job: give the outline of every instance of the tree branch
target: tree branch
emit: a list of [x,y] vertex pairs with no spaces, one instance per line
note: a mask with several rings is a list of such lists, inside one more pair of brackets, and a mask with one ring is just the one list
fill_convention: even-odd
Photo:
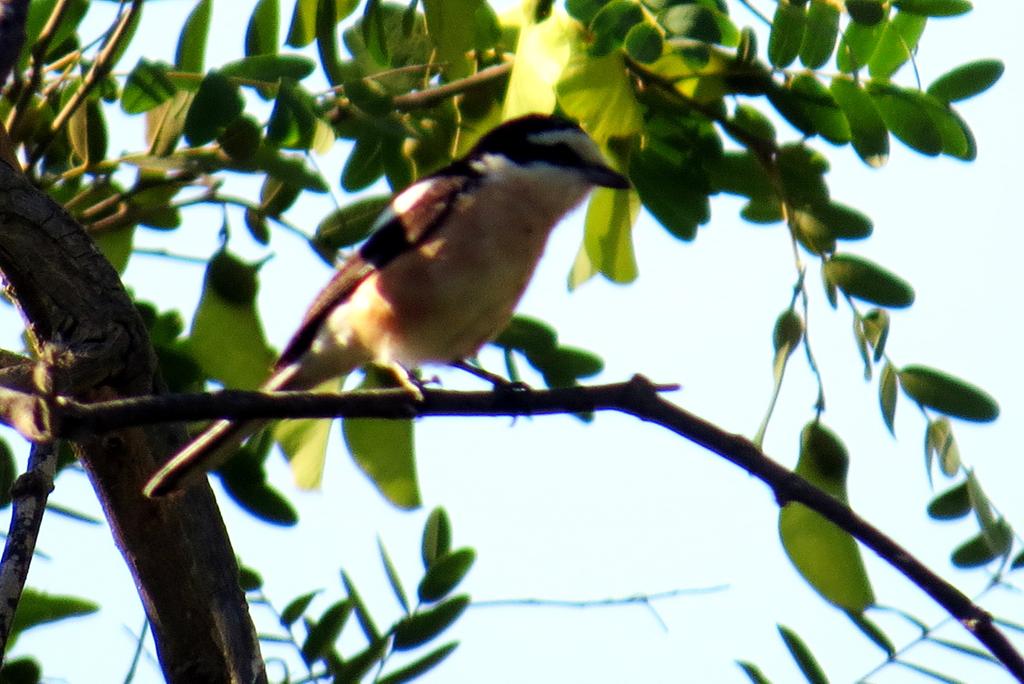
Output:
[[627,383],[537,391],[514,387],[485,392],[465,392],[425,389],[420,402],[404,390],[380,390],[333,394],[286,392],[272,394],[232,391],[209,394],[145,397],[88,405],[59,397],[54,407],[54,424],[58,434],[71,436],[137,424],[221,418],[321,418],[337,416],[395,418],[435,416],[508,416],[605,411],[622,412],[667,429],[719,455],[770,486],[780,506],[790,502],[803,503],[853,536],[917,585],[981,642],[1019,681],[1024,682],[1024,659],[996,626],[990,614],[915,558],[911,553],[844,504],[766,456],[745,437],[727,432],[666,400],[658,394],[668,387],[655,385],[639,375]]
[[15,613],[21,597],[32,559],[47,499],[53,488],[57,459],[56,442],[32,446],[27,469],[14,483],[11,489],[12,501],[12,515],[2,557],[0,561],[0,661],[6,653]]
[[[238,567],[211,490],[205,486],[194,488],[176,501],[151,501],[141,494],[142,487],[155,468],[182,445],[187,437],[180,426],[161,425],[86,435],[72,445],[98,496],[116,542],[132,574],[151,624],[161,665],[168,682],[266,682],[256,636],[238,580]],[[155,355],[142,319],[110,265],[82,229],[66,212],[6,164],[0,164],[0,269],[9,295],[26,321],[27,336],[37,355],[51,360],[55,393],[87,402],[161,393],[163,386],[157,375]],[[29,422],[34,411],[12,399],[13,389],[2,398]]]

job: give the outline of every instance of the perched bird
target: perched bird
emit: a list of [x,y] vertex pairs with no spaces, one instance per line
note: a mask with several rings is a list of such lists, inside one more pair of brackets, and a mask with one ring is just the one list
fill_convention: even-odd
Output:
[[[534,271],[551,232],[564,215],[580,203],[594,186],[627,189],[630,183],[605,163],[596,144],[574,123],[554,116],[530,115],[505,122],[484,135],[466,156],[399,192],[375,223],[374,231],[357,252],[347,259],[313,302],[297,332],[287,344],[264,391],[308,390],[370,362],[410,368],[426,363],[452,363],[473,355],[506,326]],[[231,457],[243,440],[258,431],[267,421],[221,422],[214,423],[159,470],[144,488],[148,497],[162,496],[181,488]]]

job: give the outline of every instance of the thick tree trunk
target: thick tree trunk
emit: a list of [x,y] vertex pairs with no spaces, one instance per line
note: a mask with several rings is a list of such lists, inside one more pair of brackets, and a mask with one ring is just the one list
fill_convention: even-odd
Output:
[[[149,475],[186,439],[182,428],[174,426],[146,426],[93,435],[73,445],[95,489],[117,543],[131,571],[151,624],[166,679],[172,682],[259,682],[267,680],[244,593],[239,588],[235,557],[209,486],[197,486],[180,496],[153,502],[140,493]],[[89,401],[158,393],[162,390],[146,328],[116,274],[81,227],[55,203],[7,165],[0,162],[0,267],[10,296],[24,316],[31,343],[57,361],[54,371],[55,391]]]

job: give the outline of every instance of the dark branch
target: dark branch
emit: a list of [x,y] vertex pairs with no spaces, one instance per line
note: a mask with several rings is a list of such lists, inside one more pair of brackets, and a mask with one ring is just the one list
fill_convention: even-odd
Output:
[[52,490],[57,460],[56,443],[33,445],[30,455],[27,470],[12,485],[12,514],[9,530],[0,564],[0,659],[6,652],[15,613],[21,597],[32,559],[47,499]]
[[538,391],[513,387],[487,392],[462,392],[426,389],[420,402],[403,390],[383,390],[332,395],[309,393],[279,393],[275,395],[232,391],[211,394],[143,397],[87,405],[69,400],[59,400],[54,408],[54,425],[62,437],[155,422],[227,418],[368,417],[397,418],[482,415],[496,416],[618,411],[661,426],[716,453],[769,485],[779,503],[801,502],[845,530],[920,587],[980,641],[1018,680],[1024,682],[1024,660],[994,623],[991,616],[952,585],[933,572],[892,539],[855,513],[852,509],[766,456],[745,437],[727,432],[660,397],[659,392],[669,388],[656,386],[638,375],[627,383]]

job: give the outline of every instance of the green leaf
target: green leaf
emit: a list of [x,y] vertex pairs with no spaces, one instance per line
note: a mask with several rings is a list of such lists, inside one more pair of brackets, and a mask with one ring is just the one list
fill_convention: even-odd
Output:
[[792,657],[809,683],[814,684],[828,684],[828,680],[819,664],[803,640],[791,629],[782,625],[777,625],[778,630]]
[[576,119],[598,143],[603,143],[612,138],[625,138],[639,132],[642,127],[642,113],[641,106],[634,94],[631,78],[624,67],[621,54],[615,53],[600,57],[593,57],[581,53],[574,56],[562,73],[555,87],[559,105],[569,117]]
[[650,64],[660,58],[664,49],[664,40],[659,30],[650,24],[643,22],[637,24],[630,29],[624,40],[624,46],[627,52],[632,58],[641,63]]
[[845,4],[847,11],[854,22],[866,26],[873,26],[882,21],[885,17],[885,9],[882,0],[846,0]]
[[412,649],[433,639],[442,633],[456,621],[469,605],[469,597],[465,595],[459,595],[443,602],[431,608],[403,618],[395,625],[392,644],[394,649],[400,651]]
[[874,81],[868,85],[868,90],[877,109],[888,129],[905,144],[923,154],[931,156],[940,154],[943,150],[943,134],[929,113],[924,95],[918,92]]
[[[294,155],[285,155],[272,146],[262,145],[256,152],[252,161],[252,167],[263,170],[275,179],[298,188],[309,190],[319,193],[325,193],[328,187],[318,172],[307,167],[302,158]],[[242,168],[249,170],[248,166],[237,165],[231,168]]]
[[483,4],[483,0],[422,0],[428,34],[437,51],[437,60],[445,64],[445,75],[451,78],[469,75],[471,67],[467,53],[475,48],[476,38],[473,18],[479,8]]
[[342,569],[341,576],[344,587],[352,604],[357,620],[364,635],[369,642],[371,642],[371,646],[380,639],[380,633],[373,620],[360,594],[348,574]]
[[883,632],[879,626],[862,613],[857,613],[847,612],[846,615],[857,628],[874,643],[882,649],[890,658],[896,655],[896,649],[891,639]]
[[770,680],[763,674],[759,667],[758,667],[752,663],[744,661],[736,661],[738,666],[742,669],[744,673],[753,684],[771,684]]
[[319,0],[297,0],[293,13],[285,43],[291,47],[300,48],[309,45],[316,38],[316,17]]
[[639,198],[635,191],[618,191],[605,188],[600,188],[593,192],[586,214],[584,240],[570,275],[570,287],[575,287],[599,272],[612,282],[621,283],[633,282],[638,274],[632,239],[632,228],[640,208]]
[[927,17],[906,12],[900,12],[888,22],[868,63],[869,73],[874,79],[887,79],[912,57],[925,27]]
[[1008,554],[1012,547],[1013,535],[1012,528],[1000,518],[1001,537],[999,546],[994,546],[992,542],[992,536],[980,533],[956,548],[951,557],[952,564],[960,568],[974,568],[983,566],[994,560]]
[[351,600],[345,599],[335,603],[326,610],[318,621],[309,628],[305,639],[301,647],[301,654],[304,662],[308,665],[328,655],[333,649],[334,644],[338,639],[345,624],[353,611],[353,606]]
[[706,43],[717,44],[734,47],[740,43],[740,33],[727,14],[721,11],[721,6],[712,8],[713,3],[694,3],[690,4],[676,4],[665,10],[661,17],[660,24],[672,35]]
[[135,232],[135,225],[113,230],[105,230],[95,236],[96,245],[119,274],[123,273],[131,256]]
[[351,192],[363,189],[371,185],[383,175],[382,146],[382,141],[379,136],[367,135],[357,140],[342,170],[341,185],[346,191]]
[[[262,127],[251,116],[243,114],[230,123],[218,137],[218,142],[225,153],[234,159],[245,162],[250,162],[254,160],[261,144]],[[260,241],[265,244],[268,238]]]
[[121,100],[121,110],[128,114],[135,114],[147,111],[170,99],[178,89],[167,75],[165,65],[141,58],[127,77]]
[[831,143],[841,145],[851,140],[851,128],[842,110],[829,90],[814,75],[805,73],[796,75],[789,83],[789,87],[813,130]]
[[740,152],[730,151],[708,162],[709,181],[714,191],[728,193],[750,198],[758,198],[769,197],[775,193],[771,178],[756,157],[749,151]]
[[[887,11],[884,5],[870,1],[870,5],[877,8],[879,15],[878,20],[870,24],[853,21],[848,23],[839,42],[838,49],[836,53],[836,64],[840,71],[847,74],[853,74],[867,64],[874,54],[887,25],[885,19]],[[851,9],[851,2],[847,0],[847,8]]]
[[267,128],[266,140],[279,147],[291,149],[308,150],[312,145],[316,129],[317,117],[315,99],[292,79],[285,78],[281,80],[274,106]]
[[710,207],[707,195],[693,180],[689,173],[688,157],[681,156],[671,162],[648,145],[633,154],[630,161],[629,176],[645,208],[676,238],[689,241],[696,237],[698,226],[710,221]]
[[[27,3],[28,11],[25,23],[25,31],[26,37],[16,69],[20,73],[27,68],[31,54],[42,31],[52,15],[58,0],[33,0]],[[44,58],[52,58],[59,55],[60,51],[68,48],[69,38],[73,38],[90,5],[89,0],[71,0],[64,4],[64,11],[61,22],[57,25]]]
[[995,420],[999,414],[998,404],[990,395],[979,388],[965,381],[935,369],[918,365],[905,366],[899,373],[899,380],[905,392],[918,403],[950,416],[978,422],[987,422]]
[[391,201],[391,195],[375,195],[360,199],[343,207],[334,210],[321,221],[316,230],[313,240],[320,247],[326,250],[333,251],[353,245],[365,239],[370,233],[376,219]]
[[62,620],[96,613],[99,609],[99,605],[91,601],[73,596],[50,594],[26,587],[23,591],[11,625],[8,646],[12,645],[18,636],[26,630],[37,626]]
[[184,124],[184,136],[191,146],[201,146],[212,141],[238,116],[243,112],[244,100],[237,86],[217,71],[211,71],[203,79],[189,108]]
[[895,436],[894,421],[897,402],[898,376],[891,364],[887,362],[883,367],[879,380],[879,403],[884,421],[891,434]]
[[[351,454],[356,463],[384,497],[396,507],[408,510],[420,507],[421,501],[416,473],[412,421],[405,419],[398,420],[363,418],[345,418],[342,422],[342,431]],[[375,388],[385,386],[384,379],[372,369],[368,369],[366,377],[360,385],[360,389]]]
[[959,449],[956,443],[949,420],[944,417],[928,422],[925,445],[927,461],[930,465],[933,455],[938,458],[942,472],[948,477],[952,477],[959,471],[961,464]]
[[107,144],[107,132],[101,109],[98,102],[89,99],[84,106],[80,107],[72,114],[67,127],[67,135],[73,151],[82,163],[89,165],[97,163],[105,159]]
[[438,507],[432,510],[428,517],[424,527],[421,544],[421,556],[425,570],[429,569],[435,562],[449,554],[451,546],[451,523],[444,508]]
[[[849,534],[811,509],[799,503],[787,503],[779,514],[779,530],[784,549],[791,561],[807,582],[827,601],[850,612],[861,613],[875,601],[874,596],[857,543]],[[816,421],[806,425],[801,434],[801,448],[796,470],[797,474],[843,503],[847,502],[846,481],[848,465],[848,456],[845,447],[835,434]]]
[[824,264],[823,271],[828,281],[835,284],[849,296],[878,305],[896,308],[910,307],[914,300],[914,292],[911,286],[899,277],[867,259],[847,254],[836,254]]
[[947,103],[964,100],[984,92],[998,81],[1004,70],[1004,64],[999,60],[990,59],[974,61],[960,66],[944,74],[934,81],[927,89],[927,93],[941,101]]
[[938,495],[928,504],[927,512],[930,517],[936,520],[953,520],[967,516],[972,510],[971,499],[968,492],[967,480]]
[[267,430],[263,430],[238,450],[238,454],[216,470],[226,491],[236,503],[253,516],[267,523],[284,526],[292,526],[298,522],[298,514],[287,498],[268,483],[263,464],[269,454],[272,443]]
[[410,605],[398,573],[380,538],[378,536],[378,548],[390,587],[400,606],[406,614],[410,614]]
[[608,4],[611,0],[566,0],[566,10],[568,14],[583,24],[588,25],[603,7]]
[[437,648],[406,666],[392,672],[376,680],[377,684],[400,684],[418,678],[445,660],[458,646],[458,642],[450,642]]
[[[331,425],[333,421],[329,419],[299,419],[281,421],[273,428],[273,437],[281,447],[287,459],[296,486],[304,490],[318,489],[322,482],[322,477]],[[340,386],[336,379],[328,382],[330,391],[340,391]]]
[[884,354],[885,346],[889,332],[890,320],[889,315],[885,310],[877,309],[873,309],[863,316],[862,323],[865,335],[868,342],[874,350],[873,360],[877,362],[881,360]]
[[919,15],[941,17],[957,16],[969,12],[972,8],[972,3],[967,0],[894,0],[893,4],[902,11],[914,13]]
[[640,5],[632,0],[614,0],[604,6],[591,21],[589,27],[593,39],[588,52],[595,57],[604,56],[621,45],[629,31],[635,26],[643,23],[644,15]]
[[244,46],[246,57],[277,53],[280,8],[278,0],[258,0],[250,17],[245,36]]
[[279,621],[282,627],[287,628],[296,622],[306,611],[313,600],[321,590],[316,590],[308,592],[297,597],[287,604],[281,612]]
[[255,591],[263,587],[263,579],[260,573],[254,569],[245,565],[238,559],[238,586],[245,592]]
[[834,3],[824,0],[811,0],[806,16],[806,25],[799,53],[800,59],[804,66],[810,69],[816,69],[824,65],[828,60],[835,46],[838,33],[840,14],[839,10]]
[[441,600],[455,589],[469,571],[475,561],[476,553],[472,548],[461,548],[433,561],[418,586],[418,595],[421,601],[429,603]]
[[799,53],[803,42],[806,19],[804,3],[791,2],[790,0],[779,0],[774,16],[769,37],[768,52],[769,60],[772,65],[779,68],[784,68],[794,61]]
[[34,659],[27,657],[12,659],[6,660],[0,669],[0,683],[5,684],[39,684],[42,680],[42,670],[40,665]]
[[834,99],[845,115],[850,127],[852,144],[859,157],[870,166],[877,168],[885,165],[889,154],[889,143],[888,130],[871,97],[859,84],[849,79],[837,76],[832,81],[830,89]]
[[315,70],[315,63],[311,60],[300,55],[260,54],[229,62],[218,70],[226,77],[275,83],[280,79],[287,78],[298,81],[310,75]]
[[176,51],[175,64],[178,70],[193,73],[202,73],[204,69],[205,54],[210,24],[212,5],[212,0],[200,0],[189,15],[179,37]]
[[275,358],[275,354],[267,344],[253,299],[257,285],[250,279],[255,277],[250,267],[224,252],[220,252],[211,261],[205,276],[202,296],[194,317],[188,343],[188,350],[207,375],[228,387],[253,390],[261,384]]

